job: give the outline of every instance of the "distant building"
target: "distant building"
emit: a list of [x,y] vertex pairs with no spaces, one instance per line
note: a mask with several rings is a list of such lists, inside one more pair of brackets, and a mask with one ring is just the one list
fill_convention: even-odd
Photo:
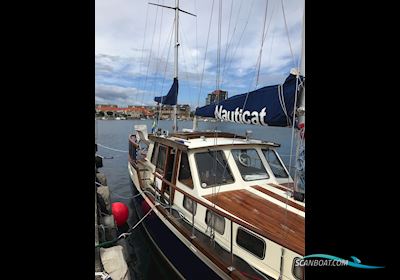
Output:
[[[160,119],[173,119],[173,112],[174,114],[173,106],[171,105],[162,105],[161,109],[161,113],[159,108],[154,111],[158,113],[160,112]],[[190,117],[190,106],[187,104],[178,104],[177,107],[177,118],[182,119],[189,119]]]
[[100,112],[107,118],[123,117],[132,119],[143,118],[147,118],[151,117],[155,114],[142,106],[128,106],[127,108],[123,108],[116,106],[114,106],[98,104],[96,107],[96,114],[100,116]]
[[96,104],[96,106],[95,104],[96,108],[106,107],[110,107],[117,108],[118,106],[119,105],[111,104]]
[[228,98],[228,93],[227,91],[219,90],[215,90],[211,93],[209,93],[206,99],[206,105],[209,105],[213,103],[217,103]]
[[[159,107],[155,106],[142,106],[128,105],[128,107],[122,107],[100,104],[96,104],[96,116],[99,117],[103,117],[103,116],[107,119],[113,119],[117,117],[124,117],[128,119],[149,118],[155,117],[160,111],[160,119],[172,119],[174,110],[172,105],[162,105],[161,112]],[[177,118],[182,119],[190,119],[190,106],[187,104],[177,105]]]

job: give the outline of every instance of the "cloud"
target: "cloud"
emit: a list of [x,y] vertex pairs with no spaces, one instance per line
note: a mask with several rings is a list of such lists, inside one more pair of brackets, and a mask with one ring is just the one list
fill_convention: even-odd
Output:
[[145,102],[143,98],[145,94],[148,94],[148,92],[142,91],[132,87],[123,87],[114,85],[96,84],[95,89],[96,103],[116,104],[120,106],[133,105],[154,105],[147,102]]
[[[108,89],[109,95],[96,90],[96,100],[107,100],[115,103],[132,102],[137,96],[136,92],[147,92],[145,96],[138,99],[153,105],[152,98],[167,90],[174,75],[174,53],[172,32],[174,13],[171,9],[162,9],[141,0],[96,0],[95,11],[95,51],[96,83]],[[211,0],[180,1],[180,8],[198,16],[196,17],[180,13],[179,56],[179,75],[181,83],[179,102],[195,102],[200,91],[200,80],[204,69],[201,93],[199,99],[203,101],[208,92],[214,90],[216,86],[218,43],[218,0],[213,7]],[[223,89],[228,90],[234,95],[253,86],[257,71],[256,66],[260,48],[266,0],[230,0],[222,1],[221,38],[221,78]],[[301,27],[303,15],[304,0],[283,0],[289,35],[295,60],[294,64],[290,50],[280,0],[269,0],[267,17],[268,31],[262,52],[259,86],[283,82],[290,69],[298,62],[301,46]],[[175,5],[175,0],[155,0],[151,2],[171,6]],[[207,37],[212,9],[213,9],[210,33],[207,46]]]

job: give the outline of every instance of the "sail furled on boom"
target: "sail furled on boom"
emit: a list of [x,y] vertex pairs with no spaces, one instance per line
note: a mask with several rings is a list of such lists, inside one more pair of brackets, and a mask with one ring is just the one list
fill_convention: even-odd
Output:
[[175,105],[177,104],[178,86],[178,79],[176,78],[175,77],[172,85],[167,95],[163,96],[155,97],[154,100],[155,101],[162,104],[169,105]]
[[277,126],[285,127],[290,126],[293,118],[293,113],[295,98],[300,91],[303,84],[304,77],[300,76],[298,80],[295,74],[290,74],[282,85],[275,85],[263,87],[253,91],[231,97],[222,101],[201,107],[196,109],[195,115],[205,117],[209,117],[239,123],[260,125]]

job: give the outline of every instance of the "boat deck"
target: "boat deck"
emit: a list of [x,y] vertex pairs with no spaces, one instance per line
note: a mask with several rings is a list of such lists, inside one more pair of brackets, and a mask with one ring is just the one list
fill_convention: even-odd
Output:
[[267,238],[301,255],[305,255],[305,219],[301,216],[287,210],[265,199],[246,190],[235,190],[233,191],[222,192],[215,195],[207,195],[203,197],[206,199],[239,218],[245,221],[261,230]]

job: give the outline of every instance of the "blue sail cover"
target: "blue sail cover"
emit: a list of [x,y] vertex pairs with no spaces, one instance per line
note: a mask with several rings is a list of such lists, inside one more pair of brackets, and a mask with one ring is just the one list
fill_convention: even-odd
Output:
[[178,86],[178,79],[176,78],[175,77],[172,85],[167,95],[158,97],[155,97],[154,100],[155,101],[162,104],[171,105],[175,105],[177,104]]
[[[196,109],[195,115],[205,117],[212,117],[218,119],[239,123],[250,124],[274,126],[284,127],[290,125],[293,115],[296,90],[296,75],[290,74],[286,79],[283,85],[276,85],[264,87],[248,93],[240,94],[219,102],[201,107]],[[304,80],[301,75],[299,81]],[[297,91],[300,92],[300,86]]]

